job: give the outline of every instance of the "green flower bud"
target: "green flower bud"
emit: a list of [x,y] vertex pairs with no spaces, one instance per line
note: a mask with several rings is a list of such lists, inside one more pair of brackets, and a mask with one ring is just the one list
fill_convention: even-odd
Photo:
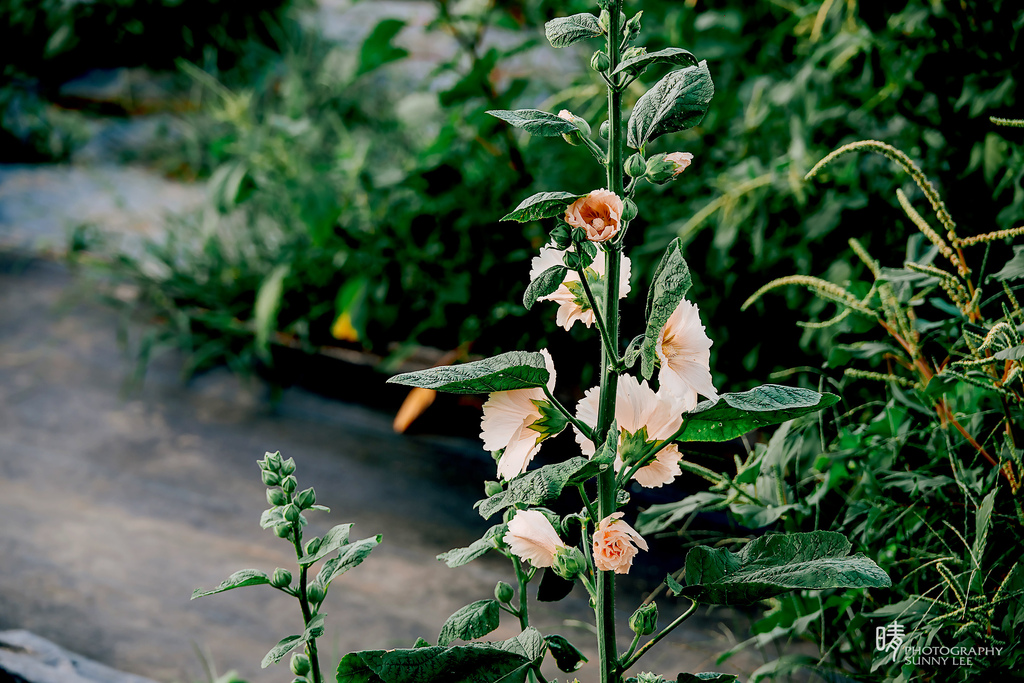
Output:
[[326,592],[322,585],[318,582],[315,581],[307,586],[307,597],[310,602],[316,604],[321,603],[324,599]]
[[283,588],[289,586],[292,580],[292,574],[287,569],[281,568],[276,568],[271,579],[271,585],[278,588]]
[[262,480],[265,486],[276,486],[280,484],[280,476],[276,472],[268,470],[264,470],[262,473]]
[[496,585],[494,591],[495,598],[501,603],[510,603],[514,596],[514,590],[509,584],[499,580]]
[[630,41],[636,38],[640,31],[641,27],[641,18],[644,11],[640,11],[629,20],[625,25],[624,32],[626,39]]
[[558,117],[573,124],[578,130],[568,133],[563,133],[562,136],[570,145],[577,146],[582,144],[582,136],[591,136],[591,129],[586,120],[578,116],[567,110],[562,109],[558,114]]
[[314,503],[315,505],[316,497],[315,492],[313,488],[309,488],[297,494],[295,501],[300,510],[305,510],[311,508]]
[[656,603],[652,602],[640,606],[629,619],[629,626],[634,633],[640,635],[651,635],[657,630],[658,614]]
[[291,536],[292,530],[292,525],[286,522],[275,525],[274,530],[275,535],[281,538],[287,538]]
[[636,433],[630,433],[624,429],[620,430],[620,440],[618,450],[618,454],[625,465],[630,466],[640,462],[648,445],[648,436],[646,426],[642,426]]
[[295,522],[298,520],[300,512],[299,508],[295,504],[291,504],[291,503],[284,507],[283,515],[285,519],[289,522]]
[[624,166],[624,169],[627,175],[634,178],[641,177],[647,172],[647,163],[645,158],[640,153],[635,153],[628,158]]
[[290,667],[292,672],[299,676],[303,676],[311,671],[311,663],[309,658],[304,654],[296,653],[291,656]]
[[626,198],[625,197],[622,218],[623,221],[631,221],[638,215],[638,207],[632,199]]
[[582,553],[577,547],[561,546],[556,550],[552,567],[554,572],[559,576],[570,581],[586,571],[587,567],[586,559]]
[[267,489],[267,500],[270,505],[277,506],[285,505],[287,502],[287,495],[279,489],[275,488]]
[[502,492],[503,488],[499,481],[485,481],[484,487],[486,496],[489,497],[496,495]]
[[281,486],[284,491],[289,494],[294,493],[297,487],[297,482],[294,476],[289,475],[282,479],[280,483]]
[[599,15],[598,23],[603,33],[607,34],[609,30],[610,22],[610,12],[606,9],[602,9]]
[[317,537],[313,537],[313,538],[306,542],[304,550],[306,555],[310,555],[314,554],[319,550],[323,540]]
[[592,56],[590,63],[592,69],[598,72],[604,72],[608,70],[611,64],[610,59],[604,51],[598,50]]
[[657,154],[648,159],[646,177],[651,183],[663,184],[673,179],[689,166],[693,158],[693,154],[682,152],[675,152],[670,154]]
[[559,222],[556,226],[550,233],[550,241],[554,244],[557,249],[564,250],[568,248],[573,243],[569,226],[563,222]]
[[284,475],[290,475],[295,471],[296,467],[295,463],[293,458],[289,458],[283,461],[281,467],[281,473]]
[[[637,57],[642,56],[647,54],[647,49],[644,47],[631,47],[624,51],[622,57],[623,61]],[[635,73],[639,73],[639,70],[633,72]]]
[[609,137],[610,125],[607,120],[600,125],[599,130],[599,134],[601,138],[607,140]]
[[274,453],[266,453],[265,457],[268,466],[267,469],[273,471],[279,471],[282,465],[282,458],[279,451]]

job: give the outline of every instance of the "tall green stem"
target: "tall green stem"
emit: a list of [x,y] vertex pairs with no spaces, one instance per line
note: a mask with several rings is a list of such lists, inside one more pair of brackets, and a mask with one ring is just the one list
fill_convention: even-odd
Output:
[[[313,616],[307,595],[308,565],[300,565],[299,592],[298,596],[303,616],[304,626],[308,625]],[[322,676],[318,659],[318,653],[315,639],[311,638],[307,643],[307,647],[310,659],[313,683],[322,683]],[[301,525],[297,521],[293,526],[292,539],[296,554],[299,559],[303,557]]]
[[[605,254],[606,266],[604,318],[607,336],[606,343],[602,344],[602,365],[597,432],[595,442],[603,442],[614,419],[617,383],[616,357],[608,351],[618,349],[620,255],[621,245],[609,240]],[[615,605],[614,572],[600,570],[596,575],[598,644],[600,663],[600,683],[619,683],[620,677],[615,632]],[[613,76],[608,88],[608,138],[607,179],[608,189],[620,197],[624,197],[621,100],[622,96],[617,77]],[[610,62],[608,73],[613,72],[620,62],[622,28],[620,18],[623,0],[613,0],[608,8],[610,15],[608,26],[607,51]],[[609,468],[598,476],[598,493],[599,521],[615,512],[617,494],[614,469]]]

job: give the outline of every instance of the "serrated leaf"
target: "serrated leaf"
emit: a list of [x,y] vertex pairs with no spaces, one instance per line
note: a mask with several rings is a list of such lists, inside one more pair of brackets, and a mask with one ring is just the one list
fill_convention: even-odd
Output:
[[193,599],[219,593],[241,587],[257,585],[270,584],[270,580],[267,574],[261,571],[253,569],[245,569],[234,573],[215,588],[210,590],[195,589],[191,597]]
[[545,35],[553,47],[559,48],[566,47],[584,39],[601,36],[603,32],[596,16],[589,13],[582,13],[569,16],[556,18],[545,23]]
[[376,675],[363,659],[360,653],[351,653],[344,656],[339,663],[336,674],[336,679],[337,683],[384,683],[380,677]]
[[852,546],[843,535],[835,532],[816,531],[807,533],[771,534],[754,539],[736,554],[724,548],[696,547],[688,553],[685,562],[686,584],[684,594],[700,603],[731,605],[748,604],[793,590],[804,589],[891,587],[891,580],[875,563],[862,554],[847,556]]
[[569,268],[563,265],[557,265],[549,268],[544,271],[536,278],[530,282],[523,295],[523,304],[526,309],[530,310],[536,301],[555,292],[561,285]]
[[298,561],[300,565],[311,565],[347,544],[352,523],[345,523],[347,524],[338,525],[329,530],[323,537],[317,552],[303,556]]
[[482,538],[474,542],[467,547],[454,549],[438,555],[437,559],[446,563],[449,568],[455,568],[466,564],[482,556],[496,547],[495,539],[504,536],[507,531],[507,524],[502,523],[491,527]]
[[698,61],[694,55],[685,49],[671,47],[662,50],[637,56],[621,62],[611,74],[614,75],[632,69],[641,70],[655,63],[682,64],[699,65]]
[[709,442],[721,442],[731,440],[758,428],[787,421],[806,414],[819,411],[838,402],[840,397],[830,393],[821,394],[809,389],[768,384],[745,392],[721,394],[717,401],[709,400],[701,401],[692,412],[684,413],[684,425],[676,440],[680,442],[696,441]]
[[544,357],[541,353],[513,351],[479,361],[452,366],[443,366],[421,371],[397,375],[388,379],[388,383],[419,387],[456,394],[487,393],[545,386],[549,378]]
[[486,112],[492,116],[496,117],[517,128],[521,128],[532,135],[537,135],[545,137],[554,137],[578,131],[577,127],[571,122],[561,118],[554,114],[544,111],[532,109],[524,109],[520,110],[490,110]]
[[549,651],[555,660],[556,664],[561,671],[568,673],[578,670],[588,659],[573,645],[564,637],[560,635],[554,634],[544,636]]
[[483,636],[495,630],[499,626],[500,612],[498,603],[495,599],[478,600],[460,609],[450,616],[441,629],[438,638],[438,646],[446,646],[457,639],[469,641]]
[[638,533],[645,536],[663,531],[683,520],[691,514],[700,510],[706,506],[718,504],[725,500],[725,495],[706,491],[696,493],[681,500],[663,504],[656,504],[639,513],[635,527]]
[[382,535],[360,540],[343,546],[338,556],[325,562],[317,576],[317,582],[326,589],[332,580],[362,563],[375,547],[381,542]]
[[668,246],[657,269],[648,295],[647,308],[647,325],[640,351],[641,359],[641,374],[646,379],[650,379],[653,375],[658,358],[656,352],[657,342],[662,329],[690,288],[692,281],[688,267],[682,255],[682,240],[677,237]]
[[506,489],[500,493],[480,501],[475,504],[482,516],[487,519],[497,512],[517,504],[528,506],[535,506],[558,497],[565,486],[585,481],[599,472],[608,465],[601,465],[582,457],[575,457],[564,462],[548,465],[513,478]]
[[639,149],[648,142],[664,134],[685,130],[698,124],[703,119],[714,93],[714,86],[705,60],[697,65],[670,72],[638,100],[629,118],[627,143],[631,148]]
[[565,208],[585,195],[580,195],[564,192],[541,192],[524,199],[515,209],[500,220],[509,221],[525,222],[558,216],[565,213]]

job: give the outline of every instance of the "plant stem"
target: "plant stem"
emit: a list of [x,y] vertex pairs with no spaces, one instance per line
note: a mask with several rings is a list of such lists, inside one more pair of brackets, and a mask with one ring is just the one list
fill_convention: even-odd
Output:
[[573,415],[555,398],[550,390],[544,385],[543,389],[546,396],[553,406],[573,425],[586,437],[592,441],[594,440],[593,431],[589,426],[579,420]]
[[[599,303],[592,290],[584,269],[576,272],[578,272],[582,286],[592,309],[595,313],[595,317],[603,345],[603,350],[612,360],[611,362],[614,369],[618,368],[617,340],[612,339],[609,326],[600,310]],[[606,290],[606,296],[611,295],[612,291],[609,286]],[[577,253],[581,253],[581,249],[577,246]]]
[[[307,577],[309,565],[300,565],[299,591],[298,596],[303,616],[304,626],[308,625],[313,617],[307,594]],[[307,647],[311,665],[311,671],[313,678],[313,683],[323,683],[323,681],[318,659],[318,653],[315,639],[311,638],[307,643]],[[298,521],[293,524],[292,540],[298,560],[303,557],[301,527]],[[289,503],[292,497],[289,493]]]
[[521,563],[518,557],[513,556],[513,562],[518,582],[519,605],[517,611],[517,615],[519,619],[521,630],[526,630],[529,626],[527,591],[528,579],[526,573],[522,570]]
[[628,670],[632,666],[652,647],[688,618],[696,611],[698,603],[692,602],[691,606],[664,629],[641,647],[637,652],[630,657],[626,658],[622,665],[622,671]]
[[[611,242],[606,252],[605,301],[605,321],[608,342],[602,346],[600,398],[596,436],[603,441],[607,436],[615,413],[617,382],[615,367],[618,363],[617,355],[608,349],[618,349],[620,255],[621,243]],[[620,683],[620,673],[615,634],[615,612],[614,573],[610,571],[596,571],[598,645],[600,664],[600,683]],[[607,179],[608,189],[620,197],[624,196],[623,169],[621,90],[618,85],[618,77],[613,77],[607,88],[608,98],[608,150]],[[608,8],[609,16],[607,47],[610,62],[609,73],[613,72],[620,62],[622,0],[613,0]],[[598,476],[598,521],[605,519],[615,511],[617,492],[614,469],[610,467]],[[603,445],[595,442],[596,447]]]

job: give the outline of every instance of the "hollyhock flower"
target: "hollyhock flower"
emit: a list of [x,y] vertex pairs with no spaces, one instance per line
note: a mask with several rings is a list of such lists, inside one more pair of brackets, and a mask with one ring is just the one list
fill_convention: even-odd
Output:
[[691,163],[693,159],[693,154],[685,152],[674,152],[667,154],[658,154],[653,156],[647,161],[646,174],[647,179],[656,184],[664,184],[680,175]]
[[668,320],[658,337],[656,352],[660,361],[659,380],[660,387],[678,397],[683,405],[683,410],[689,411],[696,407],[698,394],[714,400],[718,398],[710,371],[710,348],[713,344],[700,321],[698,307],[683,298]]
[[593,537],[593,555],[596,568],[601,571],[613,571],[618,574],[625,574],[629,572],[633,560],[639,549],[648,550],[648,546],[645,540],[637,532],[621,519],[625,513],[616,512],[601,521]]
[[603,242],[613,237],[618,232],[623,211],[623,201],[614,193],[605,189],[591,191],[586,197],[578,199],[566,209],[564,220],[571,226],[585,229],[589,240],[596,242]]
[[[491,393],[483,407],[483,416],[481,420],[481,436],[486,450],[494,452],[504,449],[497,466],[499,478],[508,480],[526,471],[527,466],[539,449],[543,440],[561,431],[564,426],[564,417],[552,407],[541,387]],[[549,376],[547,386],[549,391],[554,391],[555,371],[551,357],[545,348],[539,352],[544,356]],[[553,426],[559,419],[562,423]]]
[[673,163],[675,167],[673,173],[673,175],[677,176],[685,170],[691,163],[693,159],[693,154],[686,152],[674,152],[665,155],[665,159]]
[[561,540],[551,523],[541,512],[534,510],[519,510],[508,524],[508,530],[503,539],[513,553],[524,560],[528,560],[535,567],[552,567],[556,553],[561,548],[565,548],[566,544]]
[[[617,384],[615,418],[619,430],[619,439],[614,468],[617,473],[625,464],[623,457],[635,452],[638,447],[671,437],[682,423],[682,405],[678,397],[663,391],[656,392],[650,388],[646,380],[639,384],[632,375],[620,375]],[[675,444],[668,444],[659,451],[653,461],[637,470],[633,477],[642,487],[657,488],[672,481],[682,473],[678,463],[682,456]],[[584,398],[577,404],[576,418],[593,428],[597,423],[600,394],[599,386],[586,391]],[[595,444],[574,428],[577,442],[585,456],[592,457],[595,452]]]
[[[562,285],[553,293],[544,297],[540,297],[537,301],[556,301],[559,305],[556,317],[556,323],[568,331],[577,320],[589,328],[595,321],[595,315],[588,302],[578,274],[574,271],[568,271]],[[572,246],[567,250],[561,250],[547,245],[540,250],[539,256],[533,258],[530,276],[531,281],[553,266],[563,265],[563,257],[566,251],[573,251]],[[586,269],[588,280],[595,295],[604,286],[605,264],[603,255],[599,253],[590,266]],[[620,299],[625,297],[630,293],[631,261],[624,255],[620,255],[620,276],[619,295]]]

